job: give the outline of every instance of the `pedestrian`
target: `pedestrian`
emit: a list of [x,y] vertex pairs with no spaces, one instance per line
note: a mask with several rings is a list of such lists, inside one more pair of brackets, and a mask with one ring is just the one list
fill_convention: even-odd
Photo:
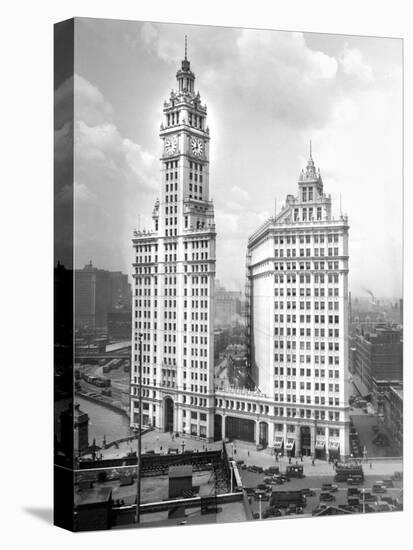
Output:
[[370,469],[372,469],[372,462],[370,462]]
[[250,451],[248,449],[248,458],[250,455]]
[[235,448],[234,451],[234,457],[237,453],[237,451]]
[[290,465],[292,461],[291,460],[291,455],[289,458],[289,463]]
[[315,462],[313,458],[312,460],[312,466],[316,465],[315,464]]

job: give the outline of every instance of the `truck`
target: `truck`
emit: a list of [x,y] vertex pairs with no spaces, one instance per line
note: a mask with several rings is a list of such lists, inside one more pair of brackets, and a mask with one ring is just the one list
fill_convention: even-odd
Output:
[[297,478],[301,478],[305,477],[303,471],[304,470],[302,465],[293,465],[291,466],[287,466],[286,471],[286,476],[291,477]]
[[301,490],[293,491],[280,491],[276,490],[278,491],[273,491],[270,500],[270,506],[277,508],[287,508],[290,504],[294,504],[299,507],[304,508],[307,502],[305,496]]
[[350,478],[355,478],[359,479],[364,480],[364,475],[362,467],[360,464],[350,463],[338,463],[336,467],[336,474],[333,481],[340,482],[346,482]]

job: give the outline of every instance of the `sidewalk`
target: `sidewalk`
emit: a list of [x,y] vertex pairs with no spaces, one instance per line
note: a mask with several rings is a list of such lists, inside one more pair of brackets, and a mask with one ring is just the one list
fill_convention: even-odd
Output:
[[[169,432],[159,432],[154,430],[146,433],[142,437],[142,453],[149,451],[154,451],[157,453],[166,452],[168,448],[177,449],[180,454],[184,450],[214,450],[222,448],[222,441],[210,443],[200,440],[193,439],[190,437],[175,437],[172,439]],[[129,452],[137,451],[138,441],[139,440],[135,439],[131,441],[120,443],[118,449],[114,446],[101,451],[104,459],[124,457]]]
[[[248,465],[253,465],[265,468],[272,466],[278,466],[283,472],[289,464],[289,459],[286,457],[280,457],[277,463],[272,449],[267,448],[257,452],[255,444],[238,441],[226,444],[228,455],[236,460],[242,460]],[[379,475],[386,477],[393,475],[395,471],[402,471],[403,467],[402,460],[373,460],[363,464],[363,468],[365,475]],[[303,462],[298,458],[298,464],[304,466],[304,472],[306,476],[315,476],[334,475],[334,468],[332,464],[322,460],[316,459],[313,467],[311,457],[303,457]],[[297,458],[291,458],[291,464],[295,465]]]
[[[175,437],[172,439],[171,435],[167,432],[150,431],[142,436],[142,453],[151,450],[157,452],[167,452],[168,448],[178,449],[179,454],[184,450],[217,450],[222,448],[222,441],[209,443],[186,436]],[[255,444],[241,441],[236,441],[226,444],[228,456],[236,461],[241,459],[248,465],[253,465],[265,468],[277,465],[283,472],[290,463],[287,457],[280,457],[278,463],[272,449],[267,448],[257,452]],[[402,460],[383,460],[377,459],[362,465],[365,475],[371,475],[387,477],[393,475],[395,471],[403,471],[403,465]],[[334,475],[334,466],[326,461],[316,459],[313,467],[311,457],[303,457],[303,462],[298,458],[298,464],[303,465],[305,476],[329,476]],[[120,443],[119,448],[113,447],[102,451],[103,458],[119,458],[125,456],[128,452],[137,451],[137,439],[130,442]],[[295,464],[297,459],[292,457],[291,464]]]

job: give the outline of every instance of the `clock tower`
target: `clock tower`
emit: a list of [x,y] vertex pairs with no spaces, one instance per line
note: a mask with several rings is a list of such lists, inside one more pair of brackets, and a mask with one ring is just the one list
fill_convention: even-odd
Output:
[[160,157],[161,172],[160,193],[153,210],[154,229],[149,231],[135,231],[133,242],[135,251],[134,326],[133,367],[131,373],[131,424],[136,426],[137,414],[138,339],[141,332],[143,343],[143,424],[149,424],[162,431],[174,431],[209,441],[213,439],[214,417],[214,316],[213,306],[215,270],[215,240],[214,209],[209,194],[209,129],[207,125],[207,107],[202,104],[199,92],[195,92],[195,76],[190,67],[185,39],[185,57],[176,75],[177,85],[163,105],[163,119],[160,129],[161,146]]

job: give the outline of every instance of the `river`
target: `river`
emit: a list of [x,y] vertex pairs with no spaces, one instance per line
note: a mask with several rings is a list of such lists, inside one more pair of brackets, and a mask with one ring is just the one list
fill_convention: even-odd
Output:
[[96,444],[101,446],[104,436],[108,442],[126,437],[130,434],[129,427],[129,421],[128,417],[96,403],[90,401],[79,396],[76,396],[76,403],[80,403],[80,409],[89,415],[89,444],[92,444],[95,437]]

